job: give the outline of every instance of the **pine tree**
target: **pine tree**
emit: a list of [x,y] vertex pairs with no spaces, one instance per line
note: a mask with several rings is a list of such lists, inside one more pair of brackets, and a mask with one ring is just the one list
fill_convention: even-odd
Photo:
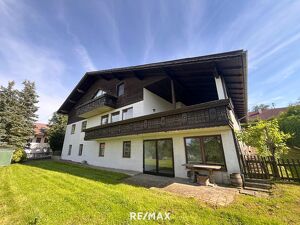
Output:
[[25,80],[23,83],[24,87],[20,93],[19,100],[20,102],[21,112],[23,116],[22,125],[23,125],[21,131],[22,135],[26,141],[34,135],[34,122],[35,124],[36,120],[38,117],[36,114],[38,108],[36,105],[38,102],[38,96],[36,93],[35,83]]
[[21,92],[14,88],[15,83],[13,82],[9,82],[7,87],[1,86],[0,89],[0,145],[10,146],[17,147],[24,147],[28,139],[32,136],[34,128],[34,122],[36,117],[35,112],[37,111],[37,107],[33,104],[37,104],[37,96],[35,92],[35,88],[34,83],[27,81],[23,82],[24,88]]

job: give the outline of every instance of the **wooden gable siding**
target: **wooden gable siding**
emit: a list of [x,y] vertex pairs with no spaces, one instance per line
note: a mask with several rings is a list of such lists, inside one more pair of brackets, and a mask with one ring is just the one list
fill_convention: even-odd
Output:
[[79,100],[73,107],[70,111],[68,115],[68,124],[76,122],[84,119],[79,117],[76,114],[76,108],[81,105],[90,100],[94,97],[99,88],[105,91],[109,94],[113,96],[117,96],[117,85],[124,82],[124,95],[117,97],[117,101],[116,105],[118,109],[119,108],[143,100],[143,88],[148,85],[152,83],[161,80],[167,77],[163,75],[156,75],[154,76],[148,76],[141,79],[134,76],[129,76],[122,79],[114,79],[106,80],[102,78],[97,79],[94,83],[88,90]]

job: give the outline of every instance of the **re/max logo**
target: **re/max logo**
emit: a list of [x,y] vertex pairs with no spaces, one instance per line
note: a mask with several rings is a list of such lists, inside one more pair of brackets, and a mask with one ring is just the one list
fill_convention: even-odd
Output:
[[170,218],[171,214],[168,212],[161,213],[161,212],[130,212],[130,220],[170,220]]

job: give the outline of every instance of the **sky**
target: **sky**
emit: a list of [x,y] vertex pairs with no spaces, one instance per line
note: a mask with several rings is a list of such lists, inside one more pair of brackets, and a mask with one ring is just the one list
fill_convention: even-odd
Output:
[[300,1],[257,1],[223,0],[216,1],[166,0],[162,1],[130,0],[108,1],[100,0],[53,0],[49,1],[31,0],[0,0],[0,85],[7,85],[7,81],[14,80],[17,88],[21,88],[23,80],[35,81],[39,97],[38,112],[40,122],[46,122],[59,107],[82,77],[84,73],[88,71],[135,65],[223,52],[241,49],[248,50],[248,100],[250,109],[257,104],[268,104],[275,103],[275,107],[282,107],[294,102],[300,97],[300,29]]

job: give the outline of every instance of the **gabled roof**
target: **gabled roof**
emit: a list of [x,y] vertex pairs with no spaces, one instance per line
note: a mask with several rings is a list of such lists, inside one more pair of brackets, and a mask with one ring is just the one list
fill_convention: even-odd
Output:
[[37,135],[44,135],[46,130],[48,129],[48,125],[43,123],[35,123],[34,126],[35,124],[34,130],[34,134]]
[[[59,113],[67,114],[71,110],[74,105],[84,94],[95,81],[100,77],[107,80],[115,78],[121,79],[125,77],[134,76],[141,78],[141,79],[146,76],[151,76],[151,74],[163,73],[167,73],[169,77],[176,78],[179,76],[184,77],[178,73],[184,74],[185,70],[191,68],[194,72],[197,70],[197,76],[213,76],[216,72],[222,76],[226,82],[228,93],[232,100],[236,113],[239,119],[246,118],[247,114],[247,52],[243,50],[237,50],[223,53],[175,60],[128,67],[119,68],[87,72],[79,82],[58,110]],[[170,73],[167,71],[173,71]]]
[[258,112],[249,112],[248,115],[248,120],[250,121],[254,121],[259,119],[262,120],[268,120],[277,117],[282,113],[287,111],[289,109],[286,107],[281,108],[265,109],[264,109]]

